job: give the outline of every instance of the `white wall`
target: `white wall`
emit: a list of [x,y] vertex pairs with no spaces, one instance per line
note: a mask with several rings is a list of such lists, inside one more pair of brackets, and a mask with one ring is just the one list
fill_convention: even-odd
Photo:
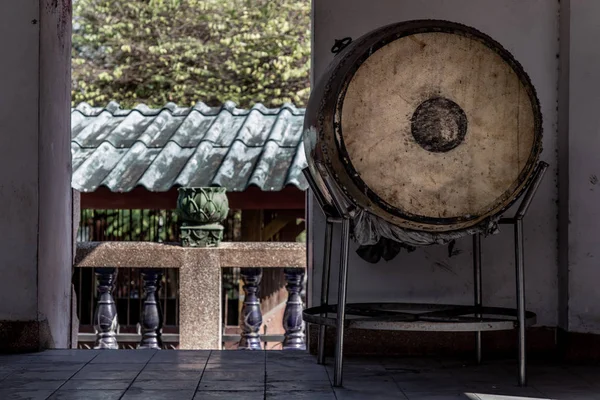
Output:
[[[538,92],[544,118],[544,151],[541,158],[552,165],[525,221],[527,307],[538,314],[539,325],[554,327],[557,323],[558,297],[557,282],[558,266],[557,255],[557,190],[556,171],[558,52],[558,2],[551,0],[345,0],[314,1],[313,75],[318,78],[334,56],[329,52],[335,40],[348,36],[355,39],[371,30],[386,24],[413,19],[444,19],[473,26],[497,40],[519,60],[530,76]],[[446,246],[422,248],[410,254],[403,252],[391,262],[372,265],[361,260],[351,246],[348,301],[401,301],[470,304],[473,298],[472,289],[473,284],[469,238],[456,243],[461,255],[449,258]],[[484,303],[488,305],[515,307],[515,284],[514,261],[511,229],[505,227],[500,234],[483,240],[483,259]],[[320,211],[310,201],[314,247],[311,295],[314,304],[318,303],[321,269],[324,220]],[[335,241],[331,296],[336,296],[337,276],[337,253],[339,238],[339,231]]]
[[568,159],[569,164],[568,177],[569,214],[568,237],[568,265],[564,266],[569,272],[568,290],[569,302],[569,330],[587,333],[600,333],[600,229],[600,49],[598,39],[600,35],[600,2],[596,0],[571,0],[569,72],[568,137],[569,150]]
[[38,82],[39,24],[33,24],[32,20],[39,19],[38,0],[1,0],[0,5],[0,50],[1,57],[0,66],[0,205],[2,210],[0,214],[0,294],[3,304],[0,308],[0,320],[37,320],[37,243],[38,221]]

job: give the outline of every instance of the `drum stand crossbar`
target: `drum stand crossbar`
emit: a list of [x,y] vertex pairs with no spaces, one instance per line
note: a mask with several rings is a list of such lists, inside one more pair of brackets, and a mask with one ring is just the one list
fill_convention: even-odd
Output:
[[[499,223],[505,225],[513,225],[516,274],[516,309],[492,307],[482,307],[481,234],[473,235],[474,306],[401,303],[380,303],[346,304],[348,273],[348,258],[350,235],[350,221],[346,211],[341,208],[341,203],[333,197],[334,207],[327,204],[307,168],[304,173],[317,200],[326,217],[326,223],[320,306],[306,309],[303,313],[303,319],[309,323],[319,325],[318,338],[318,364],[325,364],[325,339],[327,326],[336,327],[334,362],[334,386],[338,387],[342,386],[344,328],[383,330],[467,332],[476,332],[476,357],[478,364],[482,358],[482,332],[518,329],[518,382],[521,387],[527,385],[526,364],[526,328],[536,323],[536,315],[525,310],[524,257],[523,220],[537,191],[548,166],[546,162],[539,162],[531,180],[523,194],[521,204],[512,218],[500,218]],[[337,304],[329,304],[330,273],[333,232],[333,224],[341,224],[341,247]]]

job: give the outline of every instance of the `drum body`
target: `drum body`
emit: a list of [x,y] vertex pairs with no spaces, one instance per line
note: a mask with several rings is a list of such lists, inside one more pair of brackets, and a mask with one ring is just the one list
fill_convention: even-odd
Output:
[[475,29],[446,21],[425,20],[404,22],[377,29],[352,42],[338,54],[312,92],[306,112],[304,141],[310,170],[322,193],[330,201],[333,186],[352,205],[402,229],[432,233],[454,232],[472,229],[498,215],[512,204],[526,186],[541,152],[542,124],[540,108],[534,88],[520,64],[497,42]]

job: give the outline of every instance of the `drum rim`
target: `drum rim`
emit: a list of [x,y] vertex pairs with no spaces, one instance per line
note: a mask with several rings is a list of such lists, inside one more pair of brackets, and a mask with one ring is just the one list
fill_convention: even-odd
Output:
[[[367,33],[344,49],[344,55],[332,70],[329,79],[341,79],[334,102],[333,119],[333,135],[336,148],[345,173],[355,186],[357,190],[366,196],[369,201],[391,216],[394,223],[411,228],[423,228],[429,225],[435,232],[448,225],[447,231],[463,229],[501,213],[510,207],[519,197],[532,175],[536,163],[542,150],[542,139],[543,133],[541,109],[534,85],[522,66],[509,51],[488,35],[472,27],[449,21],[429,19],[405,21],[391,24]],[[391,205],[380,197],[361,179],[353,165],[344,143],[341,124],[342,109],[346,92],[354,75],[371,54],[388,44],[403,37],[421,33],[430,33],[437,32],[456,34],[477,40],[496,53],[511,67],[523,85],[530,100],[534,121],[533,145],[526,163],[515,182],[513,190],[504,192],[490,208],[480,215],[463,216],[448,218],[437,218],[412,214]],[[349,55],[352,55],[353,62],[341,77],[336,74],[346,63]],[[358,54],[352,51],[368,43],[371,44]],[[334,174],[335,179],[348,194],[338,176]],[[332,85],[327,85],[325,97],[330,94],[327,89],[332,90]],[[327,164],[331,165],[331,161],[326,153],[325,157]],[[357,201],[350,196],[354,203],[362,207]],[[402,220],[408,222],[403,225]]]

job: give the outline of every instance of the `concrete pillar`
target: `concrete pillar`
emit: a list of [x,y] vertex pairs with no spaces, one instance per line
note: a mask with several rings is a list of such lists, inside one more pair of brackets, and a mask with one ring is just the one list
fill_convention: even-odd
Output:
[[186,253],[184,257],[185,262],[180,266],[180,286],[179,290],[180,300],[180,350],[220,350],[222,333],[221,312],[221,288],[222,282],[220,258],[218,252],[209,250],[201,260]]
[[5,40],[0,41],[0,89],[0,201],[0,230],[2,234],[0,247],[0,351],[31,351],[52,347],[64,348],[70,346],[71,322],[72,218],[70,132],[70,59],[71,37],[71,0],[20,0],[0,2],[0,34]]

